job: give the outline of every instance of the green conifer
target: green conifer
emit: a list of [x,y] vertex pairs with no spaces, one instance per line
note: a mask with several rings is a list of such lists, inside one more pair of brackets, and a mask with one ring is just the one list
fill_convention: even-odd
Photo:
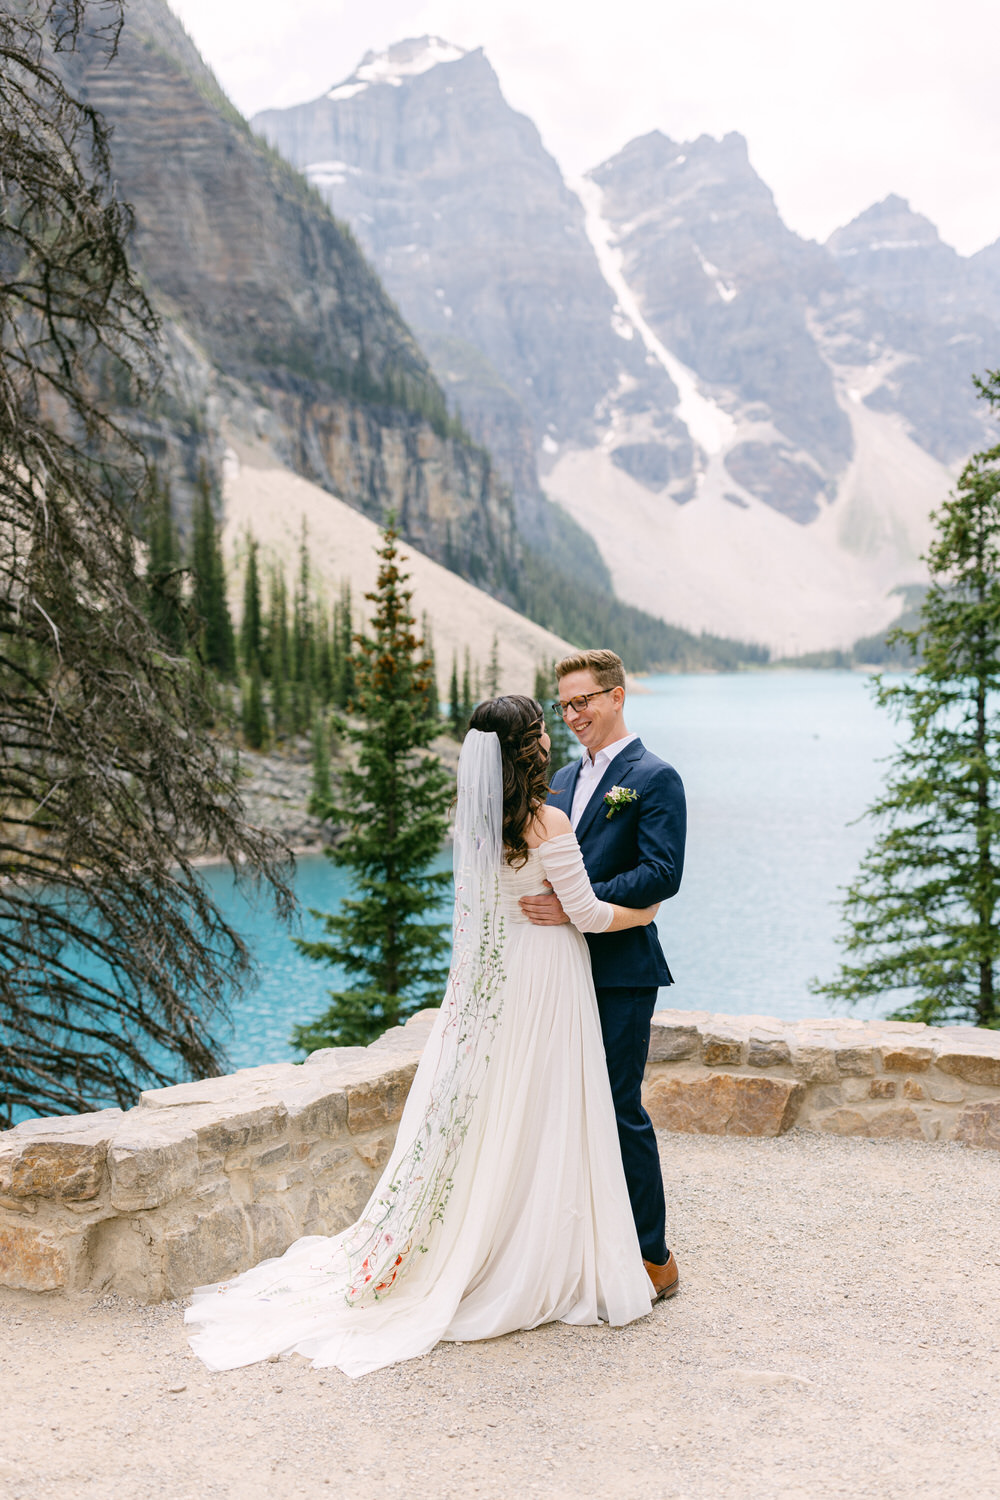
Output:
[[500,674],[498,640],[496,633],[494,633],[491,646],[490,654],[486,669],[484,689],[486,698],[496,698],[500,692]]
[[423,651],[427,666],[425,675],[427,686],[425,705],[426,716],[436,724],[440,723],[440,701],[438,693],[436,660],[433,642],[432,622],[428,613],[424,611],[421,617],[421,629],[423,644]]
[[462,682],[462,721],[467,726],[472,714],[476,701],[473,695],[470,654],[467,646],[465,647]]
[[254,661],[261,662],[263,639],[263,620],[259,574],[257,558],[258,544],[252,535],[248,533],[248,552],[244,584],[243,611],[240,629],[240,656],[245,671],[249,672]]
[[[970,1022],[981,1027],[1000,1028],[1000,540],[1000,446],[974,455],[964,469],[955,490],[935,516],[936,533],[927,557],[931,580],[916,630],[898,633],[910,646],[916,666],[902,683],[876,679],[877,700],[911,731],[894,755],[885,790],[868,813],[883,826],[846,895],[842,943],[847,956],[835,981],[815,986],[818,992],[845,1003],[902,991],[896,1018],[934,1023]],[[1000,407],[1000,372],[994,372],[980,393]]]
[[346,973],[348,985],[331,993],[331,1007],[312,1024],[295,1028],[293,1044],[307,1051],[330,1045],[365,1044],[427,1003],[439,1001],[446,973],[440,962],[448,947],[444,923],[433,920],[451,876],[428,868],[443,845],[453,781],[435,757],[425,752],[438,727],[426,713],[428,665],[421,641],[415,636],[410,592],[399,566],[397,531],[390,522],[383,535],[377,589],[367,597],[375,606],[369,632],[358,639],[355,657],[356,683],[353,708],[362,722],[347,732],[357,749],[357,764],[344,769],[331,815],[347,832],[330,856],[337,865],[352,872],[359,894],[344,902],[339,913],[323,916],[326,937],[318,941],[296,940],[301,951]]
[[449,688],[449,712],[448,723],[449,731],[455,739],[461,740],[464,736],[468,721],[463,717],[462,705],[459,689],[457,654],[453,652]]
[[340,598],[337,609],[337,625],[338,657],[340,672],[336,701],[339,707],[347,709],[352,701],[355,689],[355,667],[353,625],[353,608],[351,586],[346,580],[342,585]]
[[271,718],[275,737],[281,738],[290,726],[289,695],[289,652],[287,591],[283,574],[276,566],[271,572],[267,640],[267,657],[270,673]]
[[148,589],[148,614],[152,624],[166,644],[180,653],[187,644],[187,629],[184,612],[182,584],[184,575],[180,545],[173,516],[169,483],[161,479],[157,471],[152,469],[146,527],[148,552],[146,577]]
[[560,711],[552,709],[551,704],[556,700],[558,693],[554,661],[536,667],[534,695],[544,706],[546,727],[551,738],[550,761],[551,770],[555,771],[570,761],[579,757],[579,743],[568,727]]
[[330,765],[331,748],[327,714],[317,711],[313,721],[311,737],[311,751],[312,759],[311,782],[308,810],[311,815],[320,819],[326,819],[330,814],[333,797],[331,784]]
[[213,488],[207,467],[203,461],[195,488],[192,512],[191,567],[193,586],[191,605],[198,637],[199,654],[205,665],[224,678],[232,678],[236,664],[235,641],[226,595],[225,574],[213,504]]
[[262,678],[259,659],[255,654],[251,660],[248,674],[244,678],[242,694],[242,728],[246,744],[253,749],[261,749],[267,741],[267,721],[264,707]]

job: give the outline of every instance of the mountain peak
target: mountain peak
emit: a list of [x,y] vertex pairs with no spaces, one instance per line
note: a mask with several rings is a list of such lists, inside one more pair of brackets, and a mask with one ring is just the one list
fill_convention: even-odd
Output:
[[895,194],[890,194],[864,211],[846,225],[834,231],[827,242],[828,248],[837,256],[854,254],[861,250],[896,250],[937,247],[943,244],[937,229],[929,219],[913,210],[907,199]]
[[352,97],[372,85],[380,84],[399,87],[405,79],[424,73],[441,64],[457,61],[467,55],[466,50],[437,36],[425,35],[418,38],[409,38],[393,44],[383,52],[367,51],[353,74],[328,92],[327,97],[336,100]]

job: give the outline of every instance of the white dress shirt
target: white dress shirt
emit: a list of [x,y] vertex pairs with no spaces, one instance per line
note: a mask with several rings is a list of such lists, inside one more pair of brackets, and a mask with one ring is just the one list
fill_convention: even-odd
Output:
[[570,817],[573,830],[577,828],[583,813],[597,787],[611,763],[627,745],[638,738],[638,734],[632,733],[600,749],[592,759],[589,752],[585,750],[577,777]]

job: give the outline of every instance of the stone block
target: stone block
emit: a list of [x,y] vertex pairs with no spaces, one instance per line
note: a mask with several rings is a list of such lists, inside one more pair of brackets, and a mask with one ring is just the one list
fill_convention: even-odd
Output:
[[934,1055],[932,1048],[918,1045],[900,1045],[884,1046],[879,1048],[883,1069],[888,1072],[901,1072],[914,1073],[927,1071],[931,1065]]
[[750,1035],[748,1047],[747,1062],[749,1066],[763,1069],[776,1066],[789,1065],[791,1061],[791,1052],[787,1039],[781,1034],[759,1030],[753,1030]]
[[257,1108],[224,1110],[201,1110],[192,1122],[198,1142],[199,1153],[227,1158],[232,1153],[245,1153],[275,1139],[287,1126],[287,1111],[283,1103],[260,1104]]
[[292,1085],[301,1071],[301,1065],[292,1063],[267,1064],[241,1070],[236,1073],[197,1080],[141,1092],[139,1107],[145,1109],[171,1109],[196,1106],[226,1106],[236,1099],[246,1107],[249,1103],[265,1102],[283,1085]]
[[700,1053],[702,1063],[708,1067],[718,1067],[739,1066],[743,1063],[745,1054],[745,1042],[735,1031],[719,1028],[706,1030],[702,1035]]
[[375,1077],[347,1085],[347,1126],[352,1135],[366,1134],[400,1120],[411,1082],[416,1070],[416,1062],[411,1062]]
[[845,1109],[836,1111],[819,1122],[824,1131],[841,1135],[859,1135],[876,1138],[924,1140],[926,1136],[919,1119],[911,1108],[904,1108],[879,1110],[866,1115],[860,1112]]
[[678,1078],[662,1075],[655,1077],[646,1090],[644,1102],[655,1127],[692,1133],[769,1136],[781,1134],[793,1124],[805,1094],[803,1086],[793,1080],[724,1073],[717,1073],[706,1077]]
[[831,1085],[819,1085],[808,1092],[808,1104],[811,1109],[825,1110],[842,1106],[845,1101],[845,1093],[842,1087]]
[[897,1090],[896,1080],[880,1077],[871,1079],[869,1086],[869,1097],[874,1099],[895,1098]]
[[824,1132],[840,1135],[866,1134],[868,1122],[866,1116],[857,1111],[846,1109],[838,1109],[818,1122]]
[[284,1142],[258,1156],[256,1164],[257,1169],[279,1166],[291,1158],[292,1150],[290,1142]]
[[355,1223],[369,1200],[375,1183],[374,1173],[364,1166],[353,1151],[344,1151],[346,1160],[331,1174],[315,1179],[303,1216],[303,1233],[335,1234]]
[[307,1056],[302,1066],[307,1069],[317,1067],[335,1072],[344,1064],[357,1062],[364,1059],[368,1049],[362,1046],[318,1049]]
[[50,1291],[65,1287],[71,1279],[73,1269],[72,1242],[46,1232],[42,1227],[31,1224],[9,1224],[0,1224],[0,1286],[34,1291]]
[[835,1057],[834,1048],[825,1042],[796,1040],[791,1047],[791,1061],[796,1077],[807,1083],[829,1083],[838,1082],[841,1076]]
[[1000,1150],[1000,1100],[980,1100],[966,1106],[960,1114],[953,1139],[971,1147]]
[[253,1245],[252,1263],[282,1255],[285,1251],[300,1235],[292,1215],[285,1207],[272,1203],[261,1202],[248,1205],[245,1210]]
[[873,1075],[875,1071],[875,1049],[870,1046],[854,1044],[845,1045],[841,1044],[835,1048],[835,1060],[838,1071],[843,1076],[866,1077]]
[[305,1078],[295,1089],[282,1090],[281,1101],[286,1110],[289,1123],[303,1136],[333,1138],[341,1135],[347,1130],[348,1105],[346,1088],[325,1077]]
[[36,1197],[79,1201],[92,1200],[99,1194],[104,1177],[108,1145],[106,1138],[96,1142],[63,1137],[50,1140],[41,1139],[25,1142],[11,1163],[11,1194],[15,1197]]
[[169,1298],[187,1295],[196,1287],[226,1279],[253,1264],[253,1251],[250,1225],[242,1209],[233,1204],[223,1204],[205,1213],[193,1214],[186,1224],[169,1229],[163,1236],[161,1249],[163,1284],[162,1295]]
[[366,1165],[375,1170],[380,1172],[390,1157],[395,1141],[396,1131],[389,1130],[370,1140],[355,1142],[355,1149]]
[[673,1021],[654,1015],[651,1025],[648,1061],[652,1063],[680,1061],[697,1055],[701,1044],[701,1036],[698,1026],[687,1021]]
[[857,1103],[870,1097],[869,1093],[870,1079],[855,1077],[848,1077],[842,1081],[839,1091],[843,1096],[844,1101],[848,1103]]
[[921,1120],[910,1107],[878,1111],[869,1122],[869,1127],[866,1133],[873,1138],[921,1140],[926,1138],[926,1133],[922,1127]]
[[385,1053],[393,1053],[401,1059],[409,1054],[420,1055],[439,1013],[437,1009],[429,1008],[415,1014],[404,1023],[390,1028],[382,1034],[365,1049],[367,1054],[379,1057]]
[[196,1133],[156,1111],[145,1117],[143,1111],[135,1111],[136,1118],[120,1130],[109,1148],[107,1161],[111,1188],[110,1194],[112,1205],[119,1211],[132,1212],[161,1206],[195,1187],[199,1176],[198,1140]]
[[926,1097],[925,1091],[922,1084],[911,1078],[908,1077],[904,1079],[902,1092],[904,1097],[911,1100],[920,1100]]
[[934,1101],[944,1103],[955,1103],[963,1101],[966,1097],[967,1092],[960,1082],[946,1075],[940,1075],[935,1072],[926,1077],[925,1084],[928,1095]]
[[936,1066],[942,1072],[956,1076],[968,1083],[987,1087],[1000,1087],[1000,1057],[994,1057],[984,1052],[970,1051],[944,1050],[936,1057]]

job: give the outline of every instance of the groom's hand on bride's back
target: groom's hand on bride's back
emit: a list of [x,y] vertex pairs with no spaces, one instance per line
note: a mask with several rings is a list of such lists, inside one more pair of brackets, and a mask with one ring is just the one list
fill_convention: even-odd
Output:
[[545,882],[546,888],[545,892],[522,898],[519,903],[522,911],[529,921],[535,925],[560,925],[569,923],[570,919],[566,914],[558,897],[554,892],[548,882]]

